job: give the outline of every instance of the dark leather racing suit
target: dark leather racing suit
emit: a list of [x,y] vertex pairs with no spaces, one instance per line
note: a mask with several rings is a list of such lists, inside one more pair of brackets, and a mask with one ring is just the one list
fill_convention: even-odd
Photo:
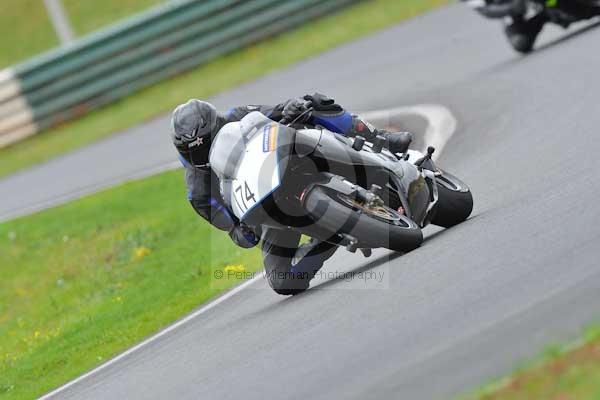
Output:
[[[282,278],[289,273],[303,275],[306,286],[323,265],[325,261],[333,255],[337,246],[327,243],[312,240],[300,246],[301,235],[295,231],[269,229],[256,233],[242,227],[237,219],[225,206],[219,190],[218,179],[208,166],[202,167],[196,167],[191,165],[182,158],[180,158],[186,170],[185,174],[188,191],[188,199],[197,213],[218,229],[229,232],[231,239],[240,246],[245,248],[254,247],[262,238],[262,249],[266,274],[282,274]],[[258,105],[248,105],[230,109],[225,115],[226,123],[238,121],[251,112],[258,111],[275,121],[281,121],[285,102],[274,106]],[[352,115],[352,125],[344,132],[339,133],[348,136],[361,135],[368,140],[380,133],[367,122],[358,116]],[[282,294],[290,294],[289,289],[298,289],[284,287],[290,284],[288,279],[270,279],[269,281],[275,291]]]

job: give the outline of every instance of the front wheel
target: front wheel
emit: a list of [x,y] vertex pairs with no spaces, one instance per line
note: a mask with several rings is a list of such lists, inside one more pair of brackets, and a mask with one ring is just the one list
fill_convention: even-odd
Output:
[[522,54],[527,54],[533,51],[534,45],[538,36],[548,19],[545,13],[540,13],[534,17],[527,20],[521,17],[513,19],[511,23],[505,25],[505,34],[510,44],[514,50]]
[[436,208],[435,214],[431,222],[432,224],[447,228],[454,226],[466,220],[470,215],[473,209],[473,198],[469,187],[457,178],[446,172],[442,172],[442,176],[436,177],[436,181],[438,192],[438,202]]
[[351,197],[327,188],[316,186],[306,195],[303,203],[305,209],[319,227],[325,229],[333,234],[348,234],[358,241],[357,246],[363,248],[377,248],[381,247],[400,252],[407,252],[413,250],[421,245],[423,241],[423,235],[421,229],[416,223],[399,212],[384,205],[373,207],[367,207]]

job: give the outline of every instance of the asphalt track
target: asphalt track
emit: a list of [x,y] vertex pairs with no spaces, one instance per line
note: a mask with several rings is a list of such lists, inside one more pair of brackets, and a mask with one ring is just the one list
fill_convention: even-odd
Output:
[[[431,231],[423,247],[400,257],[379,251],[367,260],[341,251],[325,268],[325,276],[307,293],[293,298],[278,297],[260,280],[196,317],[56,394],[56,398],[99,399],[164,399],[363,398],[446,399],[510,371],[519,360],[537,353],[546,343],[572,338],[584,323],[600,318],[600,274],[599,265],[600,213],[597,203],[600,141],[596,137],[600,124],[599,94],[600,30],[589,29],[567,37],[557,32],[547,32],[543,49],[526,58],[516,56],[507,47],[497,28],[457,4],[333,51],[218,97],[217,105],[255,101],[268,102],[316,89],[333,95],[356,111],[419,103],[439,103],[448,106],[459,118],[459,127],[439,160],[443,166],[469,182],[475,194],[476,207],[472,219],[450,230]],[[156,147],[167,143],[164,118],[86,150],[95,168],[100,168],[93,154],[104,146],[114,151],[105,169],[119,171],[119,143],[147,143],[149,154],[159,153]],[[29,171],[14,177],[26,182]],[[57,171],[51,162],[45,171]],[[341,272],[354,272],[351,278]]]

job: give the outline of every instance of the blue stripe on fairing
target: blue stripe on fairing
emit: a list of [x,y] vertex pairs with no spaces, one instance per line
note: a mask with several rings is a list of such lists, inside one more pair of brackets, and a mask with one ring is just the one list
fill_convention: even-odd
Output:
[[352,118],[351,113],[345,112],[343,114],[335,116],[330,117],[321,115],[312,117],[312,120],[315,125],[320,125],[333,132],[345,135],[351,130],[352,126]]

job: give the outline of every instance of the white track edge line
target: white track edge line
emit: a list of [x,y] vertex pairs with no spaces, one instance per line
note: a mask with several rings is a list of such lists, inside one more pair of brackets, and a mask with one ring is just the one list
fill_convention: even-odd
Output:
[[90,376],[99,372],[111,365],[126,357],[141,348],[181,326],[193,319],[206,312],[232,297],[249,286],[256,282],[264,276],[264,272],[251,279],[235,287],[226,293],[206,304],[197,310],[134,346],[97,367],[73,380],[63,385],[39,398],[41,400],[46,400],[56,395]]

